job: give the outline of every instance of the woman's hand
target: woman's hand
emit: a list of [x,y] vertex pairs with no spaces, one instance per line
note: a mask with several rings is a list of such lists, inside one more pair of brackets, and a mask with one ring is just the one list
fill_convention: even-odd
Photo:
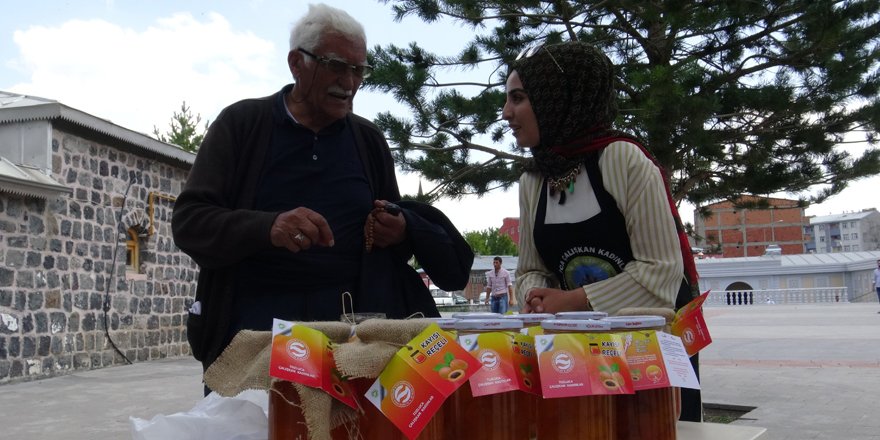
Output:
[[531,289],[528,293],[522,308],[523,313],[555,313],[567,311],[582,311],[589,310],[589,302],[583,289],[579,287],[572,290],[566,291],[558,289],[548,288],[537,288]]

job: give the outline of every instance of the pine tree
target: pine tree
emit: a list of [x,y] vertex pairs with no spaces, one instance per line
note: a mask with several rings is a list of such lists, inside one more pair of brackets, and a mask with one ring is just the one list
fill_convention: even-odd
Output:
[[[644,1],[616,0],[600,2],[570,1],[385,0],[399,19],[415,15],[429,24],[441,19],[458,21],[474,30],[474,40],[453,54],[440,55],[428,52],[413,41],[406,46],[389,45],[372,49],[368,57],[376,69],[364,87],[391,94],[412,110],[405,117],[383,112],[375,119],[393,145],[395,159],[404,170],[416,172],[439,185],[427,195],[454,197],[508,187],[517,180],[528,154],[505,142],[506,125],[500,118],[508,62],[529,45],[573,40],[586,41],[603,49],[618,67],[620,114],[616,126],[640,137],[668,172],[675,200],[687,200],[698,206],[723,199],[734,200],[743,193],[762,195],[783,192],[799,195],[804,202],[818,202],[843,190],[850,181],[880,173],[880,152],[874,147],[880,123],[880,100],[878,96],[880,49],[879,0],[808,0],[722,1],[668,0]],[[471,83],[441,81],[453,69],[476,69],[495,72],[489,77],[475,74]],[[844,150],[852,142],[868,142],[870,147],[859,155]],[[822,191],[811,194],[819,183]]]
[[198,126],[201,121],[201,116],[197,114],[193,115],[190,109],[183,100],[181,107],[180,113],[174,112],[170,122],[170,130],[164,134],[160,132],[158,127],[154,126],[153,133],[159,141],[177,145],[186,151],[191,152],[197,151],[205,135],[209,124],[206,122],[204,128],[198,133]]

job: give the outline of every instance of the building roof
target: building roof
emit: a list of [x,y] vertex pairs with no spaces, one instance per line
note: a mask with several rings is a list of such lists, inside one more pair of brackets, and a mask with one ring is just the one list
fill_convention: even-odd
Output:
[[159,141],[149,136],[118,125],[108,120],[100,118],[62,104],[57,101],[34,96],[21,95],[9,92],[0,91],[0,124],[44,120],[52,121],[61,120],[125,142],[135,147],[166,158],[175,159],[181,162],[192,165],[196,154],[186,151],[175,145]]
[[861,252],[848,252],[813,254],[802,254],[748,257],[696,259],[697,272],[700,276],[715,277],[746,275],[786,275],[828,273],[864,270],[876,267],[876,263],[880,256],[880,251],[865,251]]
[[44,198],[48,199],[59,193],[63,193],[72,194],[72,189],[60,184],[37,169],[21,165],[17,166],[5,158],[0,157],[0,190],[22,196]]
[[879,212],[875,209],[868,209],[857,212],[852,212],[822,216],[810,217],[810,223],[811,225],[827,223],[836,223],[846,221],[854,221],[863,219]]

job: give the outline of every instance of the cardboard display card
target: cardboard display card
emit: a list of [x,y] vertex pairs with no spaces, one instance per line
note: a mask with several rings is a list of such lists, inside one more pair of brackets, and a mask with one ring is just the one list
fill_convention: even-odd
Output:
[[564,334],[548,334],[536,336],[535,339],[543,398],[572,397],[594,395],[633,394],[633,386],[625,356],[623,340],[619,335],[611,333],[568,333]]
[[273,325],[272,350],[270,356],[270,376],[324,390],[334,398],[353,408],[358,408],[349,382],[336,370],[332,349],[332,343],[326,335],[319,331],[300,324],[274,318]]
[[422,332],[398,351],[366,393],[365,397],[375,406],[410,439],[417,437],[441,406],[445,399],[466,382],[480,367],[480,363],[435,324],[431,324]]
[[700,388],[696,375],[690,362],[689,357],[679,337],[662,332],[651,330],[634,331],[621,334],[625,340],[626,358],[633,383],[636,391],[668,387]]
[[516,331],[494,331],[475,334],[459,335],[459,343],[481,362],[482,368],[476,372],[474,376],[469,379],[472,395],[476,397],[518,390],[534,393],[538,393],[539,387],[539,379],[535,374],[537,368],[534,352],[534,338]]
[[676,314],[671,327],[672,334],[680,337],[689,356],[691,356],[710,344],[712,340],[702,312],[702,306],[711,291],[707,291],[702,294],[680,309]]

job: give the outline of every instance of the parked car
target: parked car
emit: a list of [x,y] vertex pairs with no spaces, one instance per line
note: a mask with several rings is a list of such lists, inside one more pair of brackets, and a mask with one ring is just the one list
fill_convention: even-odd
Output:
[[453,294],[453,296],[454,304],[458,305],[463,304],[468,304],[468,301],[464,296],[456,294]]
[[444,291],[433,284],[429,284],[429,290],[434,300],[436,305],[440,306],[445,305],[455,305],[455,300],[452,293]]

